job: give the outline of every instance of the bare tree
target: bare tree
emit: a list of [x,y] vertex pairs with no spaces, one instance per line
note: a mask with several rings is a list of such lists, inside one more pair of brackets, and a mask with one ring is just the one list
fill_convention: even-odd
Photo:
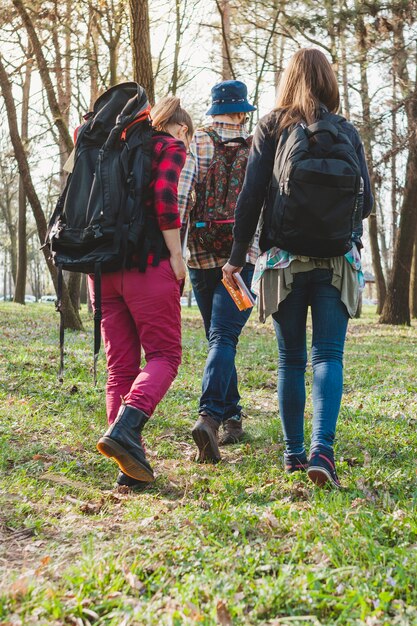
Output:
[[[371,181],[371,185],[374,197],[376,196],[376,190],[373,163],[373,150],[372,146],[373,138],[373,128],[367,68],[368,62],[368,49],[366,28],[360,5],[359,0],[355,0],[356,14],[355,28],[356,38],[359,53],[358,58],[360,76],[362,111],[363,120],[362,129],[362,137],[367,158],[369,172]],[[382,311],[386,295],[386,288],[385,279],[382,267],[380,250],[379,246],[376,205],[374,205],[369,220],[369,236],[372,255],[372,261],[376,284],[378,303],[378,312]]]
[[[21,176],[19,176],[19,201],[18,224],[18,254],[17,258],[18,264],[15,285],[14,301],[23,304],[25,303],[26,282],[27,272],[27,235],[26,196],[23,181]],[[25,74],[22,89],[21,133],[22,141],[25,145],[28,141],[29,115],[29,103],[31,79],[33,63],[30,47],[27,53],[27,60]]]
[[[12,88],[9,78],[5,69],[2,57],[0,56],[0,85],[6,108],[9,127],[10,138],[12,143],[16,160],[18,164],[19,170],[26,196],[31,206],[36,223],[40,242],[44,242],[47,228],[46,219],[32,180],[30,169],[24,145],[18,129],[16,107],[13,97]],[[63,289],[62,298],[64,321],[66,327],[78,330],[82,329],[82,323],[77,311],[73,307],[67,287],[64,282]],[[44,247],[44,255],[50,273],[56,289],[57,287],[57,272],[49,256],[48,250]]]

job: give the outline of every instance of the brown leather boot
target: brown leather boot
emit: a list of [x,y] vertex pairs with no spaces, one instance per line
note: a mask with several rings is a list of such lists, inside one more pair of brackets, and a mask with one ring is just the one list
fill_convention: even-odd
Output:
[[239,420],[235,417],[233,417],[228,419],[223,422],[223,427],[224,431],[222,436],[220,437],[219,444],[221,446],[226,445],[235,444],[242,440],[244,436],[244,432],[242,426],[242,416]]
[[205,462],[218,463],[221,459],[220,452],[218,446],[218,432],[220,423],[208,414],[201,413],[192,430],[192,435],[194,440],[197,445],[199,452],[196,460],[201,463]]

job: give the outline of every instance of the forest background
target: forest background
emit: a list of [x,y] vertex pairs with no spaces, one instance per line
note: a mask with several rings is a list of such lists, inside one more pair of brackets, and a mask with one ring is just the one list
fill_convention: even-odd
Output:
[[[0,84],[2,96],[0,109],[0,293],[23,304],[28,288],[38,298],[56,283],[56,270],[39,249],[45,234],[46,224],[66,178],[61,168],[73,147],[72,132],[103,90],[119,82],[134,79],[145,87],[151,102],[167,94],[180,94],[183,105],[191,112],[197,125],[204,121],[212,84],[222,79],[238,78],[247,82],[251,101],[258,107],[249,123],[252,130],[260,117],[273,107],[275,92],[282,71],[290,55],[302,45],[322,48],[333,64],[341,87],[341,113],[356,124],[363,137],[376,204],[367,226],[364,260],[374,275],[381,323],[408,324],[417,314],[417,16],[416,1],[304,0],[155,0],[149,7],[147,0],[98,0],[55,0],[46,2],[15,0],[2,3],[0,11]],[[65,321],[68,328],[82,328],[78,304],[83,286],[78,275],[70,274],[64,289]]]

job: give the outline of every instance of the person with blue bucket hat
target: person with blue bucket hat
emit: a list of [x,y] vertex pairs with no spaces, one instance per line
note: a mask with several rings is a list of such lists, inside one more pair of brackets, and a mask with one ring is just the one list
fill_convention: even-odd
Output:
[[[211,91],[212,103],[206,114],[213,117],[211,123],[196,131],[180,179],[178,190],[179,207],[184,233],[188,233],[188,266],[191,283],[203,320],[209,349],[202,380],[202,391],[199,403],[198,418],[191,432],[198,449],[198,461],[215,463],[221,460],[219,445],[234,444],[243,439],[242,414],[235,361],[236,349],[240,334],[252,310],[240,311],[222,284],[222,268],[229,256],[225,247],[229,243],[222,240],[222,227],[209,231],[207,222],[201,222],[201,203],[212,204],[219,201],[218,187],[230,199],[230,187],[232,179],[243,181],[251,138],[246,127],[247,115],[257,109],[248,100],[246,83],[236,80],[227,80],[214,85]],[[247,263],[241,274],[246,285],[250,287],[258,251],[255,239],[246,256]],[[208,223],[234,222],[234,204],[231,209],[233,219],[215,221]],[[226,166],[220,168],[219,163],[224,156],[224,163],[233,163],[228,171]],[[219,427],[223,425],[223,434],[219,440]],[[214,186],[217,194],[209,196]],[[231,248],[231,233],[233,224],[229,224]],[[226,153],[233,155],[227,162]]]

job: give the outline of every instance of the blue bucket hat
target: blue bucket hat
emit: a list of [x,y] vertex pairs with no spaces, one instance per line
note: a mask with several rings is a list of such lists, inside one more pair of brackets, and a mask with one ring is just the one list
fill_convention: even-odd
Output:
[[247,87],[243,82],[235,80],[228,80],[217,84],[211,89],[212,105],[207,112],[206,115],[219,115],[231,113],[250,112],[257,109],[247,101]]

